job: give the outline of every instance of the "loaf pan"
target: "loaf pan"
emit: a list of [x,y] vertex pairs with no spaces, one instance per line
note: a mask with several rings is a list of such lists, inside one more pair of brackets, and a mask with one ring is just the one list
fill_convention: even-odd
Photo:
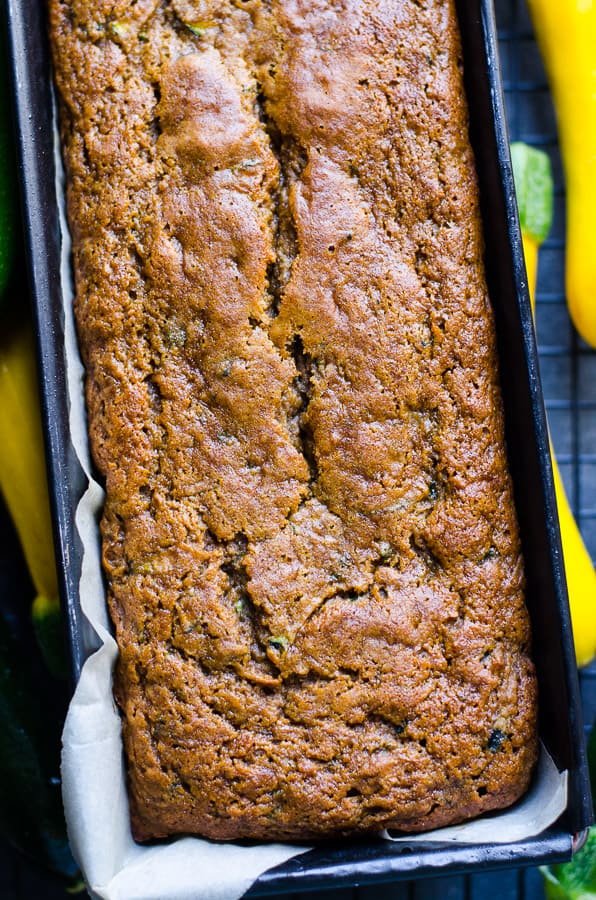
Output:
[[[509,458],[524,549],[534,651],[539,681],[541,738],[560,770],[569,770],[568,806],[559,821],[537,837],[509,844],[462,845],[433,842],[392,843],[376,839],[327,843],[261,875],[247,895],[258,896],[494,868],[552,863],[568,859],[583,840],[593,815],[585,755],[577,678],[549,454],[548,439],[509,154],[492,0],[458,0],[472,140],[480,185],[486,249],[487,281],[496,319]],[[39,0],[4,0],[12,57],[24,216],[41,376],[42,402],[60,584],[75,683],[94,642],[82,616],[78,596],[82,550],[75,526],[75,511],[86,485],[69,436],[61,296],[59,216],[55,191],[53,95],[44,6]]]

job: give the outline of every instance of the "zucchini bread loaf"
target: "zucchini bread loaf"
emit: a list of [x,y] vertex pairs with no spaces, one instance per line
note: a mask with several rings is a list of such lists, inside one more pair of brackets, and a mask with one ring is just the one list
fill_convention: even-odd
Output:
[[477,188],[461,74],[461,54],[453,0],[49,0],[74,252],[77,322],[84,365],[92,452],[107,491],[101,529],[110,607],[120,651],[114,687],[123,717],[133,831],[139,841],[188,831],[214,838],[294,839],[381,829],[424,830],[509,805],[526,790],[536,756],[536,701],[520,546],[505,451],[492,314],[485,283]]

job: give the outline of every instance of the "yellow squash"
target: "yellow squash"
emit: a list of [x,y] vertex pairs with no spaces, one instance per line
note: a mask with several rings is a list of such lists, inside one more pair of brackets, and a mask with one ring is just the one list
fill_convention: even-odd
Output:
[[[577,662],[581,666],[589,663],[596,653],[596,572],[571,510],[551,445],[551,456],[573,630]],[[550,227],[552,216],[552,180],[549,158],[542,152],[523,144],[512,144],[511,150],[530,295],[534,312],[538,250]]]
[[556,108],[567,189],[567,233],[566,292],[570,314],[579,333],[587,342],[596,348],[596,229],[594,225],[594,210],[596,206],[596,0],[528,0],[536,34],[548,74]]
[[65,664],[60,619],[60,610],[40,413],[34,343],[30,324],[24,323],[15,329],[6,329],[0,340],[0,490],[4,498],[18,533],[36,593],[32,612],[33,622],[41,649],[52,672],[57,675],[64,674]]

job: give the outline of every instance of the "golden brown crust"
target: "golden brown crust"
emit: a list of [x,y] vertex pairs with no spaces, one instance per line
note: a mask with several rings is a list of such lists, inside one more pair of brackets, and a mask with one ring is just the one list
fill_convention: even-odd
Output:
[[477,192],[460,71],[460,52],[452,0],[232,0],[50,0],[52,38],[60,96],[77,293],[76,314],[85,365],[92,451],[108,493],[101,529],[110,606],[120,648],[116,691],[123,713],[134,833],[141,840],[187,831],[215,838],[301,838],[393,828],[422,830],[511,804],[525,789],[536,757],[536,701],[518,534],[506,461],[492,319],[484,281]]

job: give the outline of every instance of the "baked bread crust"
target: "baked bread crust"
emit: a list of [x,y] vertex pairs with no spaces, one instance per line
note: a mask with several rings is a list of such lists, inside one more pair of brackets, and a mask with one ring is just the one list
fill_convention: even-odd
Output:
[[477,187],[469,139],[453,0],[49,0],[73,243],[77,323],[84,362],[91,447],[108,492],[101,527],[110,608],[121,653],[115,678],[128,764],[133,831],[139,841],[188,831],[214,838],[301,839],[391,828],[420,831],[507,806],[525,792],[536,757],[536,690],[523,595],[523,568],[505,451],[493,323],[484,277]]

